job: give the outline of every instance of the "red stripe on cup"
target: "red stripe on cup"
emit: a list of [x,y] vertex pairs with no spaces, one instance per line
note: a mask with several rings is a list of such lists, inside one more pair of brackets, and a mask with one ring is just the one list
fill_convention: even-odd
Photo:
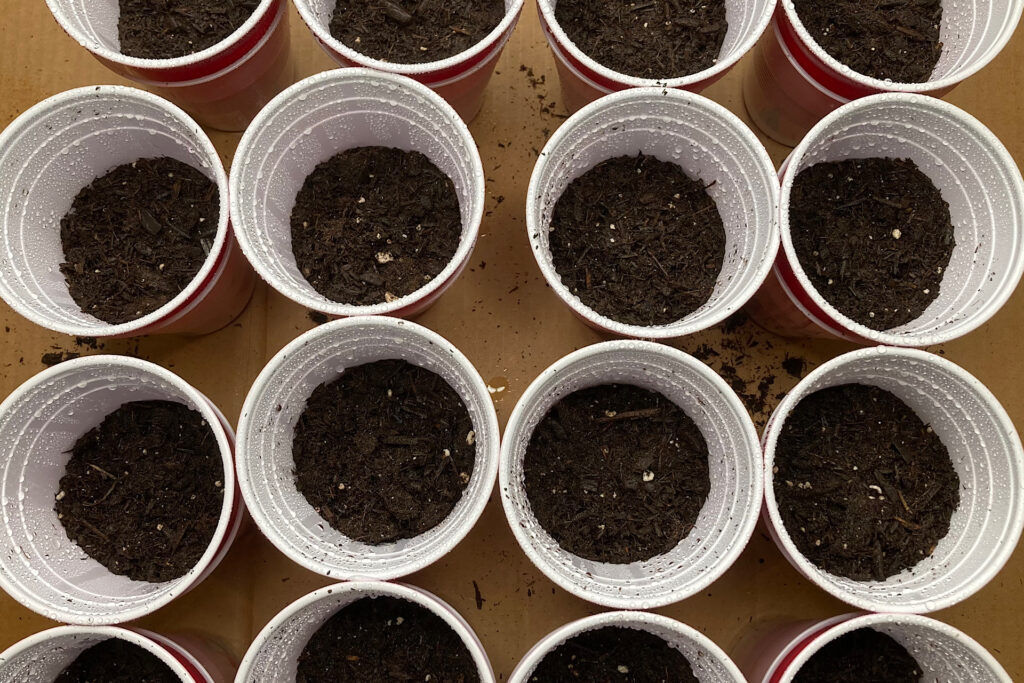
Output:
[[830,623],[808,636],[789,651],[772,674],[768,683],[780,683],[795,659],[816,639],[834,627],[836,624]]
[[799,281],[785,253],[781,251],[775,262],[775,270],[790,296],[823,326],[834,334],[848,340],[863,344],[871,344],[872,342],[851,331],[845,326],[837,321],[817,304]]
[[197,683],[210,683],[211,679],[189,658],[181,647],[168,638],[146,630],[129,627],[129,630],[150,640],[160,646],[165,650],[184,668],[191,679]]

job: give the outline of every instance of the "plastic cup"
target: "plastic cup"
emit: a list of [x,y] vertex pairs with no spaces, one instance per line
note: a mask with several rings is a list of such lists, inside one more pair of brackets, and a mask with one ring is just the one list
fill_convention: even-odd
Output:
[[[749,541],[758,518],[762,497],[761,455],[753,422],[734,391],[706,365],[679,350],[651,342],[621,340],[597,344],[568,355],[544,371],[528,388],[513,411],[503,438],[499,478],[500,493],[509,525],[527,556],[548,578],[573,595],[607,607],[619,609],[649,609],[680,601],[706,589],[730,567]],[[526,450],[534,429],[553,406],[570,393],[593,386],[622,382],[660,393],[678,405],[699,427],[709,449],[711,491],[692,531],[673,550],[646,561],[623,564],[602,563],[580,558],[561,548],[536,520],[526,493],[523,468]]]
[[118,0],[46,0],[56,20],[68,34],[112,71],[160,94],[192,114],[202,125],[223,130],[243,130],[256,113],[276,94],[293,82],[293,71],[290,57],[287,2],[283,0],[262,0],[250,18],[232,34],[217,44],[194,54],[171,59],[147,59],[127,56],[121,53],[117,25],[120,14]]
[[1024,4],[1023,0],[944,0],[940,39],[943,45],[942,55],[930,79],[922,83],[902,83],[874,78],[857,73],[828,54],[811,36],[800,20],[792,0],[781,0],[770,30],[766,32],[754,53],[754,63],[745,78],[744,93],[747,109],[757,126],[767,135],[791,147],[820,119],[847,101],[882,92],[902,92],[944,96],[962,81],[985,67],[1007,44],[1019,22]]
[[[947,103],[922,95],[886,94],[862,98],[841,108],[817,124],[791,155],[782,170],[781,220],[782,249],[764,286],[748,305],[748,313],[760,326],[784,336],[840,338],[858,343],[921,347],[947,342],[969,333],[987,321],[1009,300],[1024,271],[1024,182],[1014,160],[999,140],[975,118]],[[875,331],[843,315],[815,289],[796,256],[788,221],[791,190],[798,173],[817,163],[874,157],[910,158],[929,177],[949,204],[957,245],[943,276],[940,294],[917,319],[888,331]]]
[[[596,329],[628,337],[667,339],[684,336],[718,324],[740,309],[765,281],[778,249],[778,177],[767,152],[750,129],[725,108],[701,96],[684,91],[647,88],[613,94],[587,106],[559,128],[545,146],[534,169],[527,195],[527,227],[534,255],[549,285],[577,316]],[[570,183],[606,159],[640,152],[679,164],[688,175],[713,186],[707,190],[715,200],[722,217],[727,238],[725,261],[710,300],[701,308],[673,324],[653,326],[630,325],[615,321],[589,308],[564,285],[553,264],[549,246],[549,228],[555,204]]]
[[[913,613],[931,612],[953,606],[979,591],[998,573],[1014,551],[1024,524],[1024,452],[1014,425],[998,401],[982,383],[952,362],[920,350],[877,347],[850,352],[822,365],[800,382],[782,401],[770,419],[764,433],[765,508],[762,516],[774,541],[788,561],[809,580],[833,596],[859,608],[876,612]],[[914,567],[882,581],[857,581],[827,573],[810,562],[797,549],[783,523],[775,495],[773,468],[778,439],[788,415],[803,398],[821,389],[851,383],[875,386],[890,392],[909,406],[942,439],[960,479],[960,504],[951,519],[948,535],[940,540],[934,553]]]
[[[480,156],[469,129],[450,106],[428,88],[402,76],[362,69],[338,69],[306,78],[279,95],[257,117],[239,143],[231,173],[231,212],[238,243],[258,273],[276,290],[302,306],[333,316],[388,315],[406,317],[424,311],[451,285],[468,264],[483,216],[485,184]],[[450,263],[439,275],[412,294],[387,302],[370,305],[335,303],[315,290],[297,268],[291,244],[290,218],[298,190],[318,164],[347,149],[377,145],[421,152],[453,181],[460,204],[463,226],[460,244]]]
[[712,640],[691,627],[670,618],[646,612],[624,611],[598,614],[572,622],[555,630],[540,641],[524,656],[509,678],[509,683],[528,683],[536,667],[547,655],[567,641],[583,633],[608,627],[629,628],[648,632],[665,640],[673,647],[683,653],[690,662],[694,674],[701,683],[745,683],[745,679],[731,659]]
[[434,90],[450,104],[466,122],[471,121],[482,107],[485,90],[499,58],[517,23],[525,0],[505,0],[506,11],[503,20],[483,39],[467,50],[442,60],[417,64],[389,62],[372,58],[343,43],[332,36],[329,27],[337,0],[295,0],[299,13],[326,53],[339,64],[346,67],[364,67],[378,71],[410,77]]
[[[17,388],[0,406],[0,505],[3,527],[0,539],[0,588],[28,608],[50,619],[81,625],[124,623],[152,613],[202,582],[223,559],[235,537],[245,511],[236,492],[232,451],[235,437],[220,411],[201,393],[174,374],[154,364],[129,357],[98,355],[71,360],[44,371]],[[159,583],[136,581],[109,571],[69,539],[54,509],[54,500],[74,442],[124,403],[147,400],[168,400],[182,403],[201,413],[213,431],[219,445],[224,469],[224,496],[219,523],[207,550],[193,568],[176,580]]]
[[556,0],[538,0],[537,4],[542,28],[555,57],[561,85],[563,101],[572,113],[605,94],[630,88],[647,87],[678,88],[698,93],[724,76],[756,43],[771,19],[776,6],[776,0],[725,0],[728,29],[718,58],[713,66],[693,74],[681,77],[660,79],[640,78],[615,71],[590,58],[570,40],[555,18]]
[[[289,558],[309,570],[337,579],[369,578],[387,580],[413,573],[440,559],[465,537],[479,518],[493,489],[499,450],[499,430],[495,410],[486,385],[468,359],[444,338],[412,322],[390,318],[369,317],[342,320],[323,325],[303,334],[275,356],[257,378],[246,399],[239,422],[237,466],[241,490],[254,521],[271,542]],[[321,384],[337,379],[347,368],[385,359],[402,359],[440,375],[459,395],[469,412],[475,433],[476,456],[470,481],[454,511],[440,524],[417,537],[373,546],[352,540],[330,526],[296,488],[292,447],[295,426],[312,391]]]
[[406,600],[427,609],[441,618],[459,635],[476,664],[481,683],[495,683],[495,677],[484,648],[467,621],[448,604],[429,592],[409,585],[374,581],[356,581],[325,587],[313,592],[292,603],[273,618],[254,640],[242,662],[235,683],[261,683],[265,681],[284,681],[295,680],[298,657],[310,639],[322,625],[344,607],[362,598],[389,597]]

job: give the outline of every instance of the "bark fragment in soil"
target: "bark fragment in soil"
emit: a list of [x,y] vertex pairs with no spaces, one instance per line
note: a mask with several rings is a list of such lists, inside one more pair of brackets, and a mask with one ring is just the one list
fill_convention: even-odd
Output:
[[121,53],[128,56],[149,59],[170,59],[195,53],[215,45],[232,34],[248,20],[258,6],[260,0],[121,0],[118,27]]
[[179,676],[157,657],[153,654],[139,646],[119,638],[110,638],[94,645],[80,653],[71,664],[57,676],[54,683],[181,683]]
[[923,679],[923,673],[919,665],[906,648],[890,636],[870,628],[861,628],[843,635],[823,647],[809,659],[793,678],[794,683],[917,683]]

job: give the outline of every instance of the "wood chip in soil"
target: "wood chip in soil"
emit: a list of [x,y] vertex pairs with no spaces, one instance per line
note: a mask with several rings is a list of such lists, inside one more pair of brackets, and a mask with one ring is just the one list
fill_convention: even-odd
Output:
[[917,683],[923,680],[923,673],[920,666],[906,648],[890,636],[870,628],[861,628],[845,634],[825,645],[809,659],[793,678],[793,683]]
[[155,655],[135,644],[119,638],[109,638],[98,643],[81,652],[57,677],[53,683],[181,683],[180,677]]
[[147,59],[170,59],[188,55],[209,48],[227,38],[245,23],[260,4],[260,0],[119,0],[120,11],[118,29],[121,52],[128,56]]

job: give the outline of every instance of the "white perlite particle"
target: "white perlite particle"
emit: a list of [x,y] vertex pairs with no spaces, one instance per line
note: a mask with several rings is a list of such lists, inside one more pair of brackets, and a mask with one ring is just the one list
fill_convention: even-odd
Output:
[[655,476],[654,472],[647,470],[649,471],[644,471],[642,477],[644,482],[650,482],[654,480]]

